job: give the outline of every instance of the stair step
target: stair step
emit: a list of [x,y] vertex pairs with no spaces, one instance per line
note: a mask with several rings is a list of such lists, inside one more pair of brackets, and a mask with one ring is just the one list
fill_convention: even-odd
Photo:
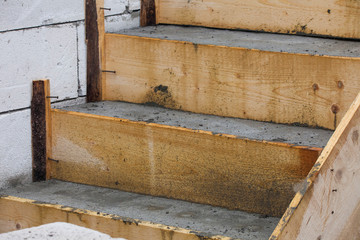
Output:
[[263,141],[281,142],[301,146],[323,148],[326,144],[333,133],[331,130],[318,129],[263,122],[236,118],[222,117],[218,116],[201,114],[169,109],[163,107],[130,103],[126,102],[103,101],[103,102],[88,103],[60,108],[64,110],[98,115],[126,119],[133,121],[140,121],[190,129],[195,130],[210,131],[214,134],[225,134],[234,135],[239,138]]
[[[299,127],[268,124],[256,129],[261,123],[194,114],[148,106],[117,102],[98,102],[68,108],[51,110],[51,149],[50,158],[56,161],[49,161],[50,177],[62,180],[112,188],[128,191],[189,201],[275,216],[281,216],[315,162],[322,148],[307,146],[296,146],[297,143],[313,136],[319,140],[311,142],[318,146],[324,146],[332,132],[318,129],[305,130]],[[161,115],[168,118],[167,114],[187,119],[180,126],[187,124],[194,129],[161,124]],[[221,124],[228,124],[227,129],[245,129],[240,136],[222,133]],[[268,134],[275,141],[251,140],[247,138],[256,138],[276,131],[277,135]],[[298,136],[288,138],[289,134],[279,138],[282,129]],[[279,142],[284,140],[297,141],[292,144]],[[209,128],[208,131],[201,130],[199,124]],[[141,120],[151,120],[147,122],[140,121],[136,116],[141,116]],[[101,116],[101,114],[113,116],[118,117]],[[173,124],[180,119],[174,119]],[[147,113],[152,114],[148,118]],[[153,115],[159,115],[158,119]],[[135,117],[136,121],[130,119]]]
[[292,53],[297,54],[303,54],[348,57],[360,57],[360,47],[358,41],[353,41],[300,36],[286,35],[267,33],[248,32],[236,30],[216,29],[200,27],[196,27],[169,25],[158,25],[129,29],[125,29],[112,33],[117,34],[133,36],[154,38],[166,40],[170,40],[190,42],[194,44],[222,46],[251,49],[255,49],[263,51]]
[[234,0],[210,0],[206,1],[194,0],[156,0],[156,22],[160,23],[186,25],[196,25],[220,28],[243,29],[258,31],[266,31],[279,33],[296,34],[322,35],[349,38],[360,38],[360,28],[358,23],[360,16],[359,4],[354,1],[340,2],[335,0],[297,1],[262,1],[244,0],[240,1]]
[[297,123],[331,129],[335,129],[360,89],[360,84],[357,77],[360,73],[360,49],[358,42],[258,33],[189,27],[171,26],[166,25],[125,30],[115,34],[105,33],[105,51],[104,68],[113,72],[103,72],[102,100],[116,100],[139,103],[154,102],[165,107],[200,113],[288,124]]
[[[210,206],[163,198],[149,196],[110,189],[53,180],[44,182],[34,183],[2,191],[0,219],[4,221],[0,226],[0,232],[15,230],[17,224],[19,229],[54,221],[64,221],[91,228],[109,234],[113,237],[121,237],[129,239],[146,239],[146,232],[142,227],[146,222],[150,222],[149,226],[154,229],[169,229],[184,233],[181,239],[193,239],[185,236],[199,234],[210,239],[224,239],[212,236],[223,236],[242,239],[268,239],[279,220],[278,218]],[[31,200],[31,202],[38,205],[38,211],[30,211],[30,206],[22,205],[16,209],[7,207],[4,195]],[[116,231],[121,227],[112,228],[108,226],[103,226],[101,217],[110,215],[111,219],[118,220],[118,225],[122,225],[121,231]],[[97,224],[92,224],[85,216],[88,211],[96,212],[98,217]],[[72,218],[60,212],[70,208],[72,213],[77,213],[78,217]],[[150,239],[165,239],[148,234],[147,239],[154,236]],[[42,210],[41,206],[46,204],[51,211]],[[56,210],[54,204],[61,205]],[[41,216],[41,222],[36,222]],[[136,228],[130,232],[131,227]]]

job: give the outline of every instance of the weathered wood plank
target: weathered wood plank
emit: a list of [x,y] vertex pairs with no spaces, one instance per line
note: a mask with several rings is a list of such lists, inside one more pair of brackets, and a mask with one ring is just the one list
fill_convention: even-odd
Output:
[[160,23],[186,25],[196,25],[219,28],[242,29],[257,31],[261,31],[294,34],[300,34],[321,35],[348,38],[360,38],[360,2],[351,0],[324,0],[302,1],[289,1],[273,0],[269,1],[253,0],[204,0],[157,0],[156,4],[157,8],[157,22]]
[[338,124],[360,89],[360,82],[357,78],[360,74],[360,59],[354,58],[319,56],[262,51],[232,47],[208,45],[198,45],[187,42],[164,40],[114,34],[106,34],[106,68],[116,70],[116,74],[107,74],[106,84],[103,89],[104,95],[104,100],[119,100],[139,103],[154,102],[165,107],[200,113],[290,124],[295,123],[334,129]]
[[360,118],[360,94],[356,99],[343,119],[308,176],[303,189],[296,196],[272,235],[271,239],[359,239],[360,235],[359,227],[360,217],[360,191],[358,185],[360,181],[360,150],[359,146]]
[[[99,231],[108,234],[113,237],[120,237],[131,240],[134,239],[155,239],[164,240],[168,239],[177,240],[196,240],[203,239],[201,234],[195,231],[174,227],[137,220],[115,215],[79,209],[76,209],[66,206],[42,203],[31,200],[9,196],[0,197],[0,233],[7,232],[54,222],[67,222]],[[230,238],[221,236],[213,236],[205,239],[222,240],[230,240]]]
[[156,15],[155,0],[141,0],[140,19],[140,26],[144,27],[145,26],[149,26],[156,25]]
[[101,69],[103,56],[104,40],[104,10],[100,8],[103,7],[104,0],[86,0],[85,9],[85,26],[86,32],[87,54],[87,101],[91,102],[94,101],[100,101],[102,97],[102,74]]
[[46,180],[47,161],[49,145],[48,144],[48,138],[49,120],[50,100],[47,96],[50,96],[49,80],[38,80],[33,82],[33,89],[31,105],[31,120],[32,142],[32,165],[33,169],[32,174],[33,181],[41,181]]
[[210,132],[200,131],[143,122],[133,122],[128,120],[73,112],[68,112],[52,109],[53,124],[52,157],[60,162],[51,162],[51,178],[113,188],[128,191],[178,199],[277,216],[281,216],[293,197],[294,193],[293,187],[304,179],[318,157],[320,149],[316,148],[298,147],[282,143],[263,142],[237,138],[231,135],[214,134]]

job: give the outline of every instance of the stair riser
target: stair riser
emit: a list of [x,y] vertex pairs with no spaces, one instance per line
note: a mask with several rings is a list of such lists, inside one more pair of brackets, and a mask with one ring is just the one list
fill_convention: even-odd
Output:
[[320,149],[316,148],[296,147],[281,143],[272,143],[240,139],[230,135],[215,135],[210,132],[198,131],[181,128],[150,124],[80,113],[52,110],[52,123],[51,158],[60,162],[50,162],[50,177],[62,180],[119,189],[121,190],[173,198],[276,216],[282,215],[294,194],[294,184],[300,184],[311,168],[319,155]]
[[207,45],[195,45],[191,43],[111,34],[106,34],[106,69],[113,70],[117,73],[103,73],[103,100],[120,100],[138,103],[154,102],[165,107],[201,113],[289,124],[296,123],[332,129],[338,124],[360,89],[358,78],[360,74],[360,59],[351,58],[313,56],[300,54],[279,53],[238,48]]
[[244,29],[256,31],[262,31],[292,34],[299,34],[320,35],[350,38],[360,38],[360,3],[357,1],[346,0],[346,1],[327,0],[307,1],[283,1],[277,0],[273,1],[235,0],[218,0],[204,1],[194,0],[190,1],[186,0],[155,0],[157,8],[157,23],[175,24],[184,25],[194,25],[221,28],[238,29]]
[[[60,205],[41,203],[29,199],[25,199],[10,196],[6,197],[0,197],[0,233],[8,232],[54,222],[65,222],[92,229],[108,234],[113,237],[121,237],[130,240],[152,239],[157,240],[197,240],[202,239],[201,233],[194,231],[178,228],[165,226],[160,224],[154,224],[149,222],[130,219],[125,217],[79,209],[69,207]],[[213,240],[227,240],[231,238],[217,236],[206,238]]]

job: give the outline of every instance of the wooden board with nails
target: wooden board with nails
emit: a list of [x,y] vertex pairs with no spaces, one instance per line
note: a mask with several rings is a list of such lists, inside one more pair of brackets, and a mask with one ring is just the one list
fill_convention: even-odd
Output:
[[[103,100],[118,100],[139,103],[152,102],[170,108],[200,113],[288,124],[296,124],[333,129],[337,126],[360,89],[358,78],[360,74],[360,59],[347,57],[315,56],[303,54],[264,51],[234,47],[195,44],[188,42],[113,34],[105,34],[106,44],[106,68],[116,71],[116,73],[106,73],[106,79],[103,86]],[[156,91],[161,86],[166,86],[166,91]]]
[[33,82],[33,89],[31,105],[31,119],[32,141],[32,149],[33,159],[32,163],[33,167],[33,181],[42,181],[46,180],[47,168],[48,168],[47,159],[49,153],[51,152],[49,144],[50,135],[50,127],[51,125],[49,112],[51,107],[50,106],[50,91],[49,80],[38,80]]
[[293,146],[288,144],[243,139],[230,135],[215,134],[206,131],[194,130],[151,123],[138,122],[117,118],[107,117],[89,114],[56,110],[52,110],[52,158],[60,162],[51,162],[51,178],[112,188],[128,191],[172,198],[235,209],[277,216],[282,215],[294,194],[294,185],[300,184],[316,160],[321,149],[315,148]]
[[360,38],[360,2],[352,0],[324,0],[302,1],[288,1],[274,0],[270,1],[250,0],[163,0],[156,0],[156,13],[157,23],[204,26],[208,27],[238,29],[242,29],[255,31],[291,34],[299,34],[318,35],[348,38]]

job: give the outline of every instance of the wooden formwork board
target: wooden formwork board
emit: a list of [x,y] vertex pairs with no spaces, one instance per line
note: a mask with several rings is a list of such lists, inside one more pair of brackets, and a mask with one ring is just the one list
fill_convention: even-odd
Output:
[[[0,196],[0,233],[3,233],[20,229],[38,226],[44,224],[55,222],[66,222],[99,231],[114,237],[120,237],[131,240],[153,239],[172,240],[195,240],[204,239],[202,233],[190,230],[137,220],[115,215],[74,208],[66,206],[53,204],[44,203],[32,200],[10,196]],[[210,240],[229,240],[231,238],[220,236],[205,237]]]
[[157,23],[205,26],[219,28],[242,29],[257,31],[261,31],[291,34],[298,34],[321,35],[346,38],[360,38],[360,2],[352,0],[324,0],[288,1],[274,0],[268,1],[248,0],[155,0],[156,6],[156,13]]
[[360,190],[359,186],[360,178],[360,150],[359,145],[360,141],[359,137],[360,127],[360,94],[359,94],[326,146],[318,160],[309,174],[302,190],[298,192],[285,213],[270,239],[335,239],[360,239]]
[[165,107],[200,113],[290,124],[294,123],[333,129],[337,126],[360,89],[360,82],[357,78],[360,74],[360,59],[356,58],[322,56],[262,51],[250,49],[209,45],[199,45],[187,42],[114,34],[105,34],[106,48],[105,47],[106,58],[105,62],[106,68],[116,71],[116,73],[107,73],[103,86],[103,100],[119,100],[138,103],[154,102]]
[[235,136],[161,125],[153,123],[135,122],[123,119],[73,112],[69,112],[52,109],[52,158],[59,162],[51,162],[51,178],[112,188],[134,192],[178,199],[276,216],[281,216],[294,195],[294,185],[300,184],[310,170],[317,158],[321,149],[294,146],[282,143],[265,142],[240,139]]

